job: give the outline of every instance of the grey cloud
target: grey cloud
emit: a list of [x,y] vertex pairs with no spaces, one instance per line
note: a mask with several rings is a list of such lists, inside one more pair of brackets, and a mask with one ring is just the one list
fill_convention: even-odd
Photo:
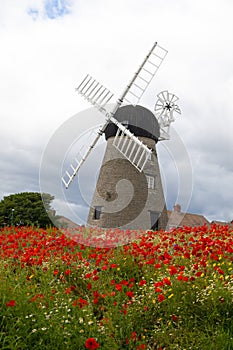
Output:
[[[0,32],[2,47],[2,57],[0,89],[1,93],[1,147],[0,152],[1,194],[39,189],[38,175],[42,151],[49,139],[70,116],[88,106],[73,92],[77,84],[87,72],[119,95],[152,43],[156,40],[169,51],[152,84],[141,102],[143,106],[153,109],[156,94],[166,89],[178,95],[182,116],[177,118],[174,127],[182,141],[190,158],[193,175],[192,181],[193,187],[188,211],[205,214],[209,219],[233,220],[232,208],[233,196],[231,188],[233,180],[232,152],[233,148],[232,131],[233,127],[232,110],[233,81],[232,66],[233,52],[232,37],[233,25],[231,16],[233,9],[233,3],[223,0],[220,6],[218,1],[170,1],[168,6],[162,1],[147,1],[148,7],[141,1],[107,1],[91,2],[91,8],[86,1],[73,2],[71,15],[65,17],[67,21],[32,21],[27,13],[27,7],[33,9],[43,13],[45,7],[40,7],[38,2],[27,1],[25,5],[20,4],[12,6],[12,2],[3,0],[0,6]],[[175,154],[175,160],[159,146],[159,155],[168,205],[170,210],[178,199],[184,209],[186,186],[190,187],[188,174],[182,156],[170,140],[170,144]],[[101,122],[99,115],[93,115],[88,126],[83,118],[69,131],[70,139],[66,139],[61,131],[59,145],[47,164],[48,184],[47,189],[54,193],[60,184],[61,164],[66,157],[65,153],[74,141],[85,129]],[[94,154],[79,176],[80,191],[61,192],[60,204],[67,197],[74,206],[85,215],[93,190],[100,162]],[[52,16],[58,14],[58,2],[50,2]],[[176,166],[182,171],[183,194],[179,193],[180,179]],[[63,1],[60,5],[68,9],[68,3]],[[37,12],[32,10],[31,15],[37,17]],[[122,20],[119,28],[119,16]]]

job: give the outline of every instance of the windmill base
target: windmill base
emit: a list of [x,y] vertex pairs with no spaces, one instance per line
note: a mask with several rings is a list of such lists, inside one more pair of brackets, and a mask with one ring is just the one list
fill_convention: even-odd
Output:
[[139,172],[113,145],[114,138],[110,137],[107,141],[107,146],[97,182],[95,191],[88,217],[87,225],[92,226],[106,228],[117,228],[135,230],[141,229],[146,230],[154,229],[152,230],[166,229],[168,219],[166,206],[163,191],[156,150],[154,140],[144,137],[139,138],[153,150],[152,158],[147,163],[143,172]]

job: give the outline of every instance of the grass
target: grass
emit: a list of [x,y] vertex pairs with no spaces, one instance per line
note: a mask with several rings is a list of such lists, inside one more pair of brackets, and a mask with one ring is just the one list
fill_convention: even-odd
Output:
[[76,349],[122,349],[175,350],[196,349],[233,350],[233,253],[233,232],[226,226],[213,226],[209,227],[205,226],[196,228],[181,228],[168,232],[145,232],[140,238],[126,245],[113,248],[88,247],[74,241],[55,229],[17,228],[13,227],[5,228],[0,231],[0,349],[11,350],[36,349]]

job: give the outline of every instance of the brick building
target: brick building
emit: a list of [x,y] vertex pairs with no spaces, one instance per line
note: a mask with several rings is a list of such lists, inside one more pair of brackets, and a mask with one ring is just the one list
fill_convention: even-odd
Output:
[[181,211],[181,205],[177,204],[173,206],[173,211],[167,211],[168,215],[168,224],[167,229],[169,229],[181,226],[193,226],[191,227],[197,226],[201,226],[205,224],[210,224],[208,220],[202,215],[198,214],[186,213]]

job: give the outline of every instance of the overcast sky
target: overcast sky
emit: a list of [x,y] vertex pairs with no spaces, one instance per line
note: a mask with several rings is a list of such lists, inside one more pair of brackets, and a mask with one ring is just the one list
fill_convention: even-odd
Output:
[[[0,0],[0,41],[1,45],[0,66],[0,114],[1,118],[0,139],[0,173],[1,179],[0,198],[9,194],[27,191],[40,191],[39,180],[40,163],[47,145],[56,134],[71,118],[89,107],[86,101],[81,98],[74,89],[88,72],[112,91],[117,98],[155,41],[168,50],[168,54],[141,102],[143,106],[153,110],[157,95],[160,91],[167,90],[177,95],[182,113],[173,125],[174,131],[174,139],[158,145],[158,150],[168,209],[172,209],[177,200],[187,212],[204,214],[208,220],[224,220],[228,221],[233,219],[233,164],[232,160],[233,144],[233,36],[233,2],[229,0],[60,0]],[[89,118],[87,124],[83,123],[81,113],[80,125],[75,121],[77,138],[84,127],[90,128],[97,124],[99,120]],[[92,176],[95,180],[100,162],[93,157],[89,161],[89,169],[96,169]],[[83,197],[91,198],[93,188],[82,188]],[[75,207],[87,214],[84,201]],[[61,153],[62,161],[68,149],[64,149]],[[72,146],[64,142],[64,148]],[[86,184],[82,175],[81,183]]]

